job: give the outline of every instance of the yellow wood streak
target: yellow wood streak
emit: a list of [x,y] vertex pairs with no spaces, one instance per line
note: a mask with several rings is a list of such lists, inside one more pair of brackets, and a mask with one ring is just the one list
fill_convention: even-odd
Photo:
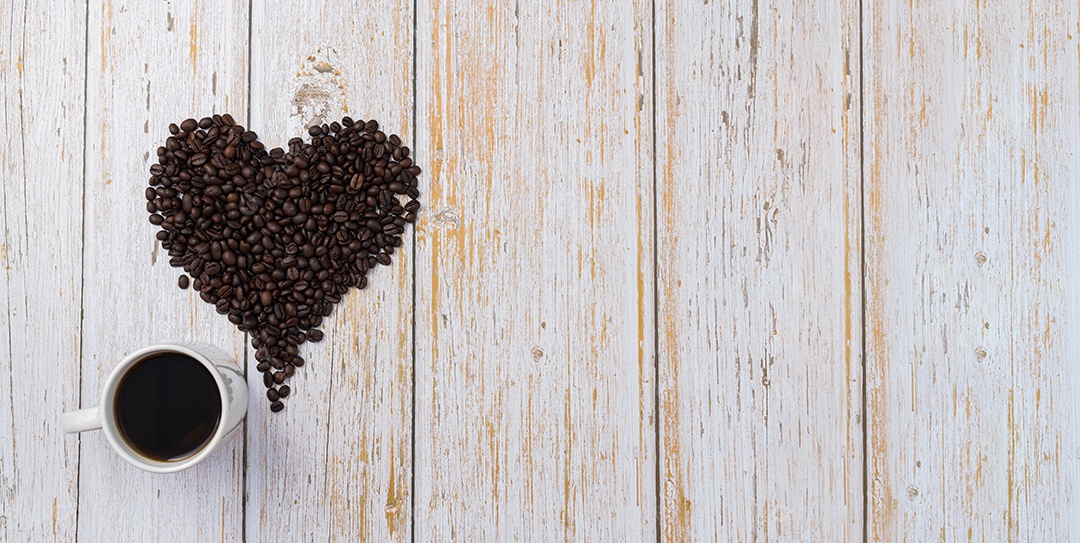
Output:
[[193,0],[192,5],[193,12],[189,28],[189,54],[191,61],[192,72],[197,74],[198,44],[199,4],[198,0]]
[[[679,291],[665,259],[658,264],[662,272],[660,282],[661,291],[659,325],[662,329],[661,379],[660,383],[661,443],[662,478],[661,511],[662,532],[667,540],[678,542],[691,541],[692,503],[689,498],[688,488],[691,483],[687,477],[688,460],[682,453],[682,415],[680,407],[680,334],[677,326],[680,303]],[[665,247],[668,237],[678,231],[677,187],[674,169],[681,159],[675,145],[665,141],[658,183],[658,197],[660,201],[658,222],[662,224],[662,231],[655,243]],[[674,77],[663,78],[665,91],[660,96],[665,101],[664,134],[670,136],[678,133],[678,97]],[[665,19],[663,35],[669,45],[662,51],[666,65],[672,65],[676,54],[674,42],[676,35],[674,15]]]
[[108,56],[110,51],[108,44],[110,35],[113,30],[112,19],[112,4],[111,0],[107,0],[101,4],[102,19],[101,38],[101,74],[106,73]]

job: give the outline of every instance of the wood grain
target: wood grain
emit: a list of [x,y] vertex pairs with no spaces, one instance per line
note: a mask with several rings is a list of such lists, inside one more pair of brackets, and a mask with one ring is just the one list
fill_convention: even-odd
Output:
[[[327,333],[325,342],[300,347],[306,363],[291,381],[293,391],[282,413],[270,414],[261,379],[252,379],[249,444],[247,537],[249,541],[411,541],[412,269],[410,228],[390,268],[379,267],[368,274],[369,288],[350,292],[323,323]],[[252,127],[267,145],[284,146],[290,137],[304,136],[309,125],[340,120],[343,115],[380,121],[381,128],[408,141],[413,137],[412,1],[382,0],[353,5],[328,2],[286,3],[255,1],[253,5],[252,54]]]
[[866,6],[867,378],[869,421],[869,534],[872,541],[984,540],[989,541],[1062,541],[1075,538],[1080,526],[1080,435],[1077,431],[1080,323],[1075,271],[1080,260],[1078,129],[1078,5],[1074,2],[1042,0],[1022,3],[914,3]]
[[416,385],[416,532],[428,541],[651,541],[656,539],[652,248],[651,11],[649,2],[609,3],[575,0],[518,2],[421,0],[417,9],[418,161],[428,172],[421,178],[427,202],[417,232],[417,346]]
[[861,382],[858,2],[689,2],[657,1],[657,191],[658,203],[660,460],[662,531],[664,541],[846,541],[862,539],[862,480]]
[[[1080,531],[1080,288],[1074,277],[1080,256],[1080,5],[1060,0],[1016,2],[702,1],[381,0],[345,6],[329,2],[22,2],[0,0],[0,76],[5,110],[0,135],[0,541],[327,541],[853,541],[1065,541]],[[325,321],[326,341],[308,345],[285,412],[271,416],[255,371],[247,432],[192,470],[165,477],[140,472],[115,456],[100,433],[63,436],[56,414],[95,404],[112,365],[140,346],[171,340],[210,341],[248,363],[243,336],[191,291],[180,291],[143,208],[148,167],[170,121],[227,110],[276,147],[317,121],[372,117],[413,145],[424,193],[420,222],[389,268],[372,272],[368,290],[351,293]]]
[[79,437],[64,436],[56,419],[61,411],[79,408],[79,383],[82,235],[83,141],[85,5],[74,0],[51,3],[0,3],[0,79],[4,112],[0,130],[0,250],[0,400],[0,541],[74,541],[79,494],[78,475]]
[[[246,109],[247,6],[239,3],[227,9],[213,9],[199,3],[158,3],[107,1],[89,8],[85,222],[84,310],[82,373],[82,406],[96,405],[107,373],[126,354],[152,343],[196,340],[215,344],[243,360],[242,335],[191,290],[179,292],[175,282],[182,271],[169,266],[169,255],[154,240],[155,227],[148,223],[144,194],[155,149],[166,140],[168,122],[218,111]],[[80,459],[79,540],[83,541],[155,541],[166,535],[178,541],[236,541],[242,536],[243,500],[243,435],[238,436],[204,462],[187,471],[167,476],[145,473],[123,462],[109,447],[101,432],[84,435]]]

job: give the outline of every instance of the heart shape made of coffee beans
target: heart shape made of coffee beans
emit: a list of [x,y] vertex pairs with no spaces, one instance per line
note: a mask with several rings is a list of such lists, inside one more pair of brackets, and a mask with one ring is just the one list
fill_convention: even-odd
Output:
[[[366,288],[366,273],[378,264],[389,265],[407,224],[414,222],[420,206],[417,177],[421,172],[398,136],[380,132],[377,121],[355,121],[346,116],[341,122],[309,127],[310,142],[292,138],[286,150],[275,148],[267,152],[253,131],[247,131],[226,114],[169,125],[171,135],[157,151],[158,162],[150,167],[151,179],[145,193],[150,222],[162,228],[155,236],[170,256],[170,265],[183,268],[191,277],[190,285],[242,332],[249,332],[272,411],[281,411],[291,388],[284,383],[304,362],[298,346],[322,340],[321,323],[351,287]],[[187,276],[180,276],[179,287],[188,288]],[[402,194],[409,198],[404,204],[398,199]]]

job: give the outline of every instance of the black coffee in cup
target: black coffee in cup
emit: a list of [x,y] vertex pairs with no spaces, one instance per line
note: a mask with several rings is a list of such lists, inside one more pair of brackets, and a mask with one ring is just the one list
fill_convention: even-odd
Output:
[[222,398],[217,384],[211,372],[197,360],[181,353],[165,353],[150,356],[134,365],[119,382],[116,397],[115,411],[120,433],[132,448],[150,459],[161,461],[181,460],[202,448],[215,433],[222,411]]

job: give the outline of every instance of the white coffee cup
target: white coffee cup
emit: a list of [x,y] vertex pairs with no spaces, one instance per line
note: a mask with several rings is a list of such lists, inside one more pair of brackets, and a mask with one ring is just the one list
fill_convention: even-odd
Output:
[[[160,344],[141,349],[127,356],[114,368],[105,382],[99,406],[81,410],[63,413],[60,418],[64,432],[71,433],[102,429],[109,443],[119,456],[136,467],[153,473],[172,473],[191,467],[207,457],[239,427],[246,413],[247,405],[247,388],[244,376],[232,357],[216,347],[203,344]],[[216,428],[210,438],[197,450],[179,459],[165,461],[149,458],[131,446],[120,432],[116,411],[116,401],[119,385],[131,369],[141,362],[155,356],[170,353],[183,354],[203,364],[213,377],[221,395],[221,411]]]

